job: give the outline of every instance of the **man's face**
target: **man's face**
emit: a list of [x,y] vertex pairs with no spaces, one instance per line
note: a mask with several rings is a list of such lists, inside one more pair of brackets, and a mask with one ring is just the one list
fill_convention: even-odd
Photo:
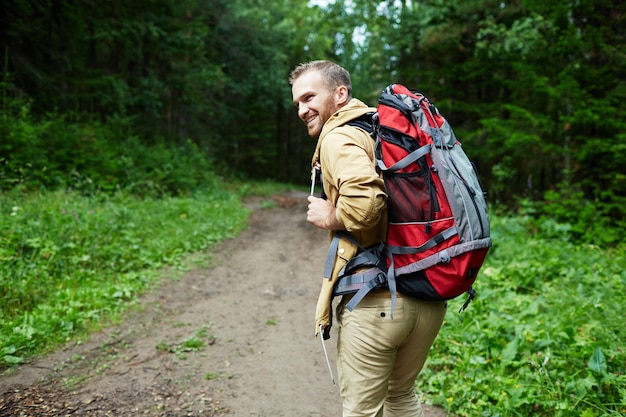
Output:
[[340,97],[336,91],[329,91],[327,84],[318,71],[310,70],[303,74],[292,83],[292,90],[293,102],[297,109],[299,118],[304,122],[311,137],[318,137],[324,124],[340,107],[339,103]]

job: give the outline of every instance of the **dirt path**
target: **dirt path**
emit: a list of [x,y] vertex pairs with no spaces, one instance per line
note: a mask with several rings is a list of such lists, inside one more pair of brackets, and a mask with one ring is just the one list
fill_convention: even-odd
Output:
[[[93,335],[90,341],[62,349],[45,358],[18,368],[14,374],[0,377],[0,416],[214,416],[221,415],[267,417],[289,416],[322,417],[341,416],[341,407],[338,388],[332,384],[319,339],[314,337],[313,318],[322,262],[326,254],[326,233],[309,226],[305,220],[306,196],[295,195],[277,199],[279,206],[270,210],[261,208],[257,201],[248,229],[237,238],[216,248],[212,268],[191,270],[176,280],[169,280],[142,298],[142,311],[131,315],[122,324]],[[327,344],[334,375],[336,328]],[[441,409],[425,407],[427,417],[441,417],[446,415]]]

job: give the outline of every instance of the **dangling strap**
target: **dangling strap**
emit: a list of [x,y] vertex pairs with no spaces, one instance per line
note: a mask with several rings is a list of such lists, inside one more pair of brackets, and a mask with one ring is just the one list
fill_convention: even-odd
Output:
[[390,259],[390,263],[389,268],[387,274],[387,278],[390,294],[391,292],[391,307],[390,316],[393,320],[393,314],[395,307],[397,296],[396,282],[395,271],[394,259],[390,248],[388,246],[386,251],[388,259]]
[[463,312],[468,306],[471,301],[476,297],[476,291],[472,288],[474,287],[470,287],[470,289],[466,292],[468,293],[468,297],[467,299],[462,306],[459,311],[459,313]]
[[330,245],[325,265],[324,274],[324,278],[329,279],[331,278],[333,268],[338,247],[339,241],[339,236],[336,234],[333,238]]

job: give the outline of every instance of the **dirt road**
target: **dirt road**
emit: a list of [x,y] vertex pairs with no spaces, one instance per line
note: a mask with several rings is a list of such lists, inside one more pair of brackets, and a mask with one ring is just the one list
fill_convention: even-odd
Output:
[[[326,255],[327,235],[305,222],[306,196],[295,194],[277,199],[278,207],[263,210],[258,201],[249,202],[254,209],[249,228],[237,238],[214,248],[212,267],[188,271],[180,278],[167,281],[141,298],[141,311],[133,313],[122,323],[93,335],[89,341],[71,345],[35,362],[21,366],[13,374],[0,377],[0,416],[216,416],[221,415],[267,417],[336,417],[342,415],[338,387],[332,384],[319,338],[314,337],[313,317],[323,260]],[[327,346],[335,377],[336,327]],[[442,417],[446,414],[438,408],[424,407],[427,417]]]

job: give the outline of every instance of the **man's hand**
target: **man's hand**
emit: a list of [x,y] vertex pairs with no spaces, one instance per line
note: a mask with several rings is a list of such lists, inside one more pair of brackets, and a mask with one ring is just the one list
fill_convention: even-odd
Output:
[[336,208],[328,200],[319,198],[313,196],[309,196],[308,199],[309,202],[307,216],[307,221],[317,227],[326,230],[343,230],[344,226],[336,219]]

